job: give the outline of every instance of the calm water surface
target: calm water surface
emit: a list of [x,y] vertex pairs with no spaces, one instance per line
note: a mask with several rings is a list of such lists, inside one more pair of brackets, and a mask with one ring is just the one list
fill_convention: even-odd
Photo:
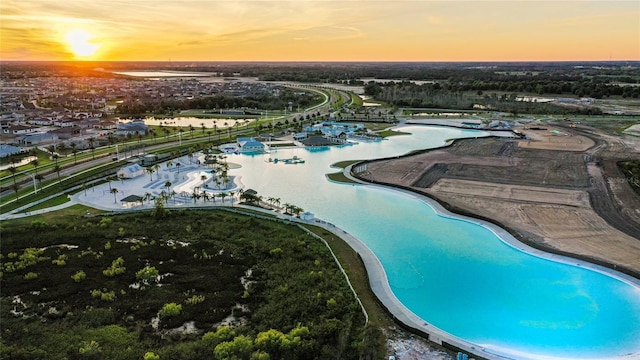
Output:
[[[446,139],[487,135],[482,132],[433,127],[403,127],[414,135],[392,137],[384,141],[311,152],[306,149],[281,150],[265,155],[234,155],[228,160],[241,164],[242,168],[231,172],[240,175],[245,186],[257,190],[260,196],[280,198],[281,203],[295,204],[344,229],[364,242],[379,258],[387,274],[390,286],[397,298],[411,311],[429,323],[453,335],[496,352],[519,358],[544,359],[576,358],[589,359],[618,357],[630,354],[635,360],[640,354],[640,291],[638,287],[595,271],[543,259],[521,252],[504,243],[490,229],[465,221],[438,216],[429,205],[414,196],[370,186],[337,184],[327,180],[324,174],[337,171],[329,166],[340,160],[367,159],[401,155],[413,150],[441,146]],[[268,163],[267,158],[289,158],[295,156],[307,160],[305,164],[292,165]]]

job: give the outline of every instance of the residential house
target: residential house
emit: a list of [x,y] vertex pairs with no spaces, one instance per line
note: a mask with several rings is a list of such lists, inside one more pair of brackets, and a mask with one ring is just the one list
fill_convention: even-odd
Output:
[[56,134],[48,132],[50,133],[40,133],[28,134],[21,136],[17,137],[13,142],[22,146],[39,146],[53,144],[58,142],[59,138]]
[[147,125],[142,121],[133,121],[126,123],[121,123],[117,125],[116,135],[125,136],[129,134],[134,135],[146,135],[149,133],[149,129]]
[[21,135],[36,132],[37,128],[35,127],[23,125],[11,125],[7,128],[3,128],[2,130],[4,134],[19,135]]

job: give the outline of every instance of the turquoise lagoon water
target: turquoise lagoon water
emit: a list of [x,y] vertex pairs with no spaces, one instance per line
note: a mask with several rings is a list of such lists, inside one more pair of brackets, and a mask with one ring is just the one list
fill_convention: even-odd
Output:
[[[392,137],[384,141],[310,152],[305,149],[290,149],[262,155],[232,155],[228,159],[243,166],[231,172],[240,175],[243,184],[258,191],[264,198],[277,197],[284,203],[294,204],[343,229],[360,239],[376,254],[385,269],[391,290],[402,304],[417,316],[448,333],[493,352],[520,359],[599,359],[620,357],[633,358],[640,356],[640,287],[590,269],[544,259],[517,250],[499,239],[492,231],[475,223],[437,215],[431,207],[416,196],[372,186],[336,184],[327,180],[324,174],[337,171],[329,166],[340,160],[368,159],[401,155],[413,150],[441,146],[445,139],[484,136],[482,132],[436,127],[403,127],[414,135]],[[295,155],[306,160],[305,164],[290,165],[269,163],[268,158],[289,158]]]

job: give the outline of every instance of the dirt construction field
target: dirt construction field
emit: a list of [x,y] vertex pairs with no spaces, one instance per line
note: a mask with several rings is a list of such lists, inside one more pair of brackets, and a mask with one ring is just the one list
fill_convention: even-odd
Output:
[[640,198],[626,182],[617,168],[616,161],[638,158],[640,154],[629,149],[636,149],[640,139],[631,137],[618,138],[601,134],[591,129],[578,129],[559,126],[541,130],[520,130],[530,136],[530,140],[491,138],[458,140],[448,147],[390,160],[371,161],[358,176],[365,180],[407,187],[434,197],[454,211],[480,216],[501,224],[518,238],[534,246],[576,255],[623,271],[640,278]]

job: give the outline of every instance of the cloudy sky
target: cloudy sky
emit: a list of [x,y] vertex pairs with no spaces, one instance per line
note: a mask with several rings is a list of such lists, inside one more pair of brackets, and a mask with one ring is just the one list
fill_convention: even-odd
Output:
[[523,61],[558,60],[640,60],[640,1],[602,0],[598,1],[506,0],[502,1],[414,0],[326,0],[256,1],[234,0],[1,0],[0,5],[0,60],[76,60],[243,61]]

